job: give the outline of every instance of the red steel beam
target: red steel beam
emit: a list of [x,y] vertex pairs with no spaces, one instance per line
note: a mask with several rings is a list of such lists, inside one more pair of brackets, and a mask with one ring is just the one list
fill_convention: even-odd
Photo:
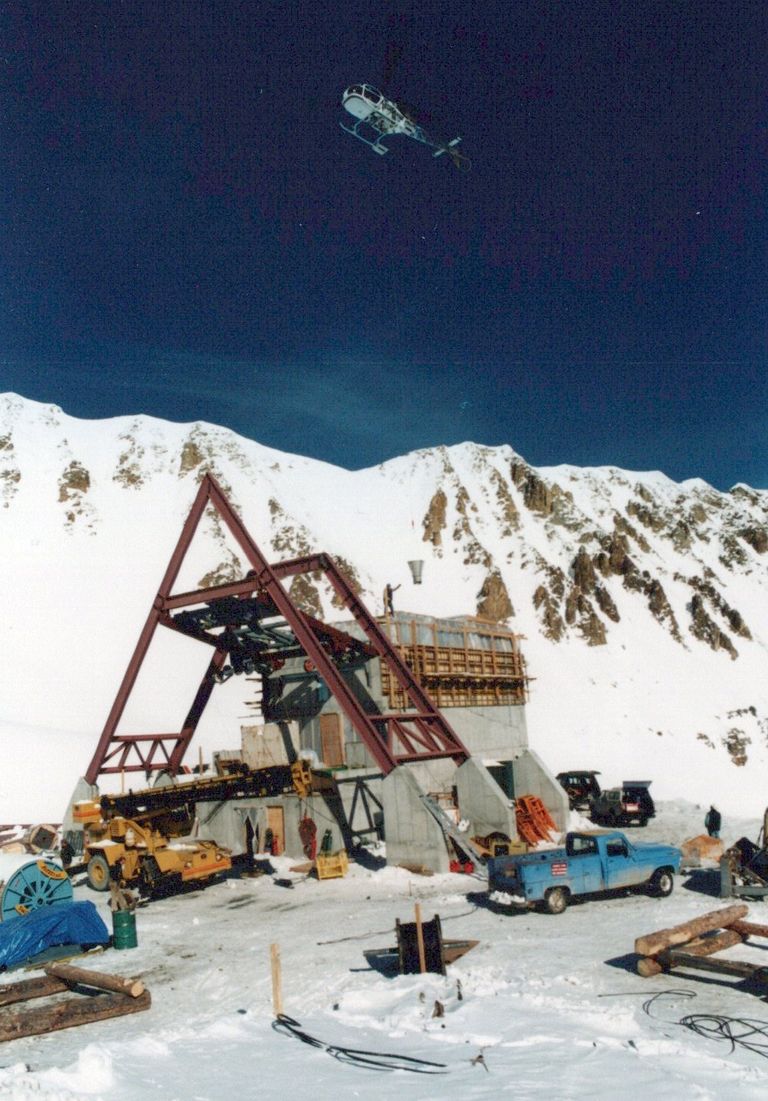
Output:
[[[216,683],[215,675],[226,660],[226,652],[216,648],[179,734],[118,735],[117,728],[158,625],[179,630],[170,615],[172,610],[227,597],[248,597],[258,590],[267,596],[288,625],[384,774],[401,763],[450,757],[459,764],[470,756],[467,750],[329,555],[322,553],[300,557],[273,565],[269,564],[214,479],[207,473],[201,483],[116,697],[85,778],[91,784],[104,772],[169,770],[177,772]],[[298,609],[280,582],[283,578],[316,571],[324,573],[343,605],[350,611],[368,639],[370,653],[381,657],[405,694],[412,712],[373,715],[366,712],[325,648],[330,641],[332,650],[337,632]],[[252,569],[244,580],[173,595],[171,590],[207,504],[214,507],[243,552]],[[198,640],[217,647],[217,637],[201,631]],[[165,743],[173,743],[170,755]]]

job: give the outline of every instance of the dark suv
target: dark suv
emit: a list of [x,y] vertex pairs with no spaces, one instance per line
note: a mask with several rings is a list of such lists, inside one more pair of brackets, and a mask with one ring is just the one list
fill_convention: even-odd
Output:
[[644,828],[649,819],[655,816],[655,806],[649,791],[651,781],[625,781],[620,788],[607,789],[591,801],[591,816],[594,822],[610,826],[628,826],[634,823]]
[[557,774],[556,779],[568,794],[569,808],[581,811],[590,811],[592,800],[600,796],[601,790],[599,783],[596,778],[601,773],[594,771],[570,771]]

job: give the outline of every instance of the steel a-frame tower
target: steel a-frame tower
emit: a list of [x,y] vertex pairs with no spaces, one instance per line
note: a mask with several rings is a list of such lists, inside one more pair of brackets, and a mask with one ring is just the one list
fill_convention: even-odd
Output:
[[[206,472],[173,553],[107,719],[85,779],[93,785],[102,774],[165,771],[176,775],[214,688],[230,669],[267,673],[280,667],[286,657],[302,653],[334,696],[384,775],[403,763],[450,757],[459,765],[470,755],[330,556],[322,552],[269,565],[213,476]],[[181,728],[178,732],[117,733],[120,722],[157,627],[166,627],[209,646],[213,653]],[[213,507],[241,549],[251,568],[242,580],[178,594],[172,591],[183,562],[207,506]],[[367,644],[329,626],[298,609],[281,582],[288,577],[320,571],[364,633]],[[407,702],[403,710],[379,713],[364,709],[343,673],[344,665],[378,656],[401,687]]]

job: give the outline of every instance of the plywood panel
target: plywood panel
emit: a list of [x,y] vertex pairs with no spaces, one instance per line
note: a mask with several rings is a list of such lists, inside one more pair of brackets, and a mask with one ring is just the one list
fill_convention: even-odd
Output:
[[343,740],[342,721],[341,715],[334,713],[320,715],[320,730],[323,762],[328,768],[339,767],[345,765],[345,760]]

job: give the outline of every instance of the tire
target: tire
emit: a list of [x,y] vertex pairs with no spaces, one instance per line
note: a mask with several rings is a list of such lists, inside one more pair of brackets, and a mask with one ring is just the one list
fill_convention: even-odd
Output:
[[638,826],[641,828],[647,827],[648,819],[647,817],[640,817],[638,821]]
[[100,853],[96,853],[90,859],[87,866],[87,878],[88,884],[93,890],[100,891],[104,891],[108,890],[111,878],[111,873],[109,864],[105,856]]
[[544,899],[544,908],[547,913],[554,915],[563,913],[567,908],[569,901],[569,894],[566,888],[560,887],[549,888]]
[[669,868],[661,868],[656,871],[652,877],[649,884],[649,889],[651,894],[656,897],[668,897],[673,892],[674,884],[673,871]]

